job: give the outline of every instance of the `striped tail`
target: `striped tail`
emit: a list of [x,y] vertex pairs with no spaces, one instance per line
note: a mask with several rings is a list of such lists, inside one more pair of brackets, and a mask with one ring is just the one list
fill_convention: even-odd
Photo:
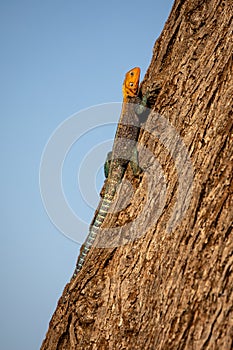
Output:
[[111,191],[110,193],[105,194],[101,204],[97,215],[92,225],[90,226],[89,233],[85,242],[84,247],[82,250],[76,265],[76,267],[73,275],[72,278],[75,278],[85,262],[86,256],[93,245],[95,239],[98,233],[99,229],[103,222],[108,212],[108,210],[113,200],[114,194],[115,191]]

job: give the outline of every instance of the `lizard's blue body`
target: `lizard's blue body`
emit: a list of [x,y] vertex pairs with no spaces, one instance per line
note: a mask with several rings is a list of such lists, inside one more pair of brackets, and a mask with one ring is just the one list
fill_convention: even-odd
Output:
[[[139,132],[139,119],[135,111],[135,105],[139,100],[138,96],[137,98],[140,70],[139,68],[135,68],[127,72],[123,86],[123,103],[122,110],[115,137],[114,142],[109,169],[108,177],[106,181],[105,191],[97,214],[93,221],[92,225],[90,226],[89,233],[79,256],[73,277],[75,277],[81,269],[85,261],[86,256],[91,248],[98,233],[100,227],[103,223],[118,187],[121,182],[123,176],[126,168],[131,158],[135,148]],[[130,142],[125,141],[130,139]]]

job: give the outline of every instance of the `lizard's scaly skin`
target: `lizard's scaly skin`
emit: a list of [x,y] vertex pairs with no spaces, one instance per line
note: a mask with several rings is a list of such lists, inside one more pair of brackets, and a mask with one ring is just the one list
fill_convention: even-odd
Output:
[[[100,227],[104,221],[115,194],[123,176],[128,163],[132,155],[133,149],[136,145],[139,132],[139,121],[134,109],[134,104],[136,101],[138,92],[140,73],[140,68],[136,67],[127,72],[125,78],[122,89],[123,91],[123,102],[121,114],[118,125],[114,141],[108,177],[104,195],[97,214],[93,221],[92,225],[90,226],[89,233],[79,256],[73,278],[75,277],[81,269],[85,261],[86,256],[91,248],[98,233]],[[130,139],[130,143],[126,141]]]

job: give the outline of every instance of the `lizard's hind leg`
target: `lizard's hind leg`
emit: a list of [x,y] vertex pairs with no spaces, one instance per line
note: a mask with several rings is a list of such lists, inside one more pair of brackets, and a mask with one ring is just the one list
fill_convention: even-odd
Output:
[[112,152],[108,152],[104,166],[104,173],[106,178],[108,178],[109,172],[111,161],[112,156]]

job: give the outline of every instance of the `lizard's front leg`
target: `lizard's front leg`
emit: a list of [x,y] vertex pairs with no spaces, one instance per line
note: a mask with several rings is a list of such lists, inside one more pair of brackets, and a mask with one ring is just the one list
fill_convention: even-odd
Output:
[[[149,93],[148,91],[142,98],[138,97],[139,101],[140,102],[136,103],[134,110],[139,120],[143,117],[143,115],[147,110],[147,105]],[[138,153],[136,146],[135,146],[132,151],[132,153],[130,161],[130,165],[133,172],[134,176],[139,176],[142,172],[143,171],[141,167],[139,166]]]
[[141,167],[139,166],[138,153],[136,146],[133,148],[132,155],[130,161],[130,165],[132,170],[135,177],[140,175],[143,171]]
[[147,108],[147,104],[149,95],[149,91],[147,91],[145,95],[144,94],[142,98],[140,98],[140,102],[136,104],[135,108],[135,112],[139,118],[143,115],[143,112],[144,114]]

